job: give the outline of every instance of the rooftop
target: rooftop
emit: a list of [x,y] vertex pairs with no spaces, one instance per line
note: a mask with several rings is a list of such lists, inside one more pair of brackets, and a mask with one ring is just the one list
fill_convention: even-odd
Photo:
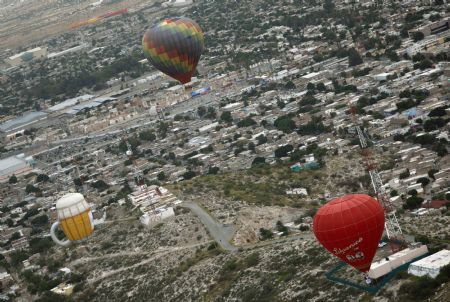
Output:
[[450,263],[450,250],[442,250],[438,252],[420,260],[413,263],[411,265],[418,266],[437,269],[442,267]]
[[11,131],[21,127],[29,123],[34,122],[38,120],[47,116],[47,113],[43,112],[30,112],[22,116],[8,121],[2,124],[0,124],[0,131]]

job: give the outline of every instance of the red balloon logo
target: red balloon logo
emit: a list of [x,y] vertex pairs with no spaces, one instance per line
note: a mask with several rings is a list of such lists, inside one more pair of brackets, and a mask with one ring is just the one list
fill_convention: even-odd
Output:
[[384,211],[378,201],[368,195],[362,194],[352,194],[340,197],[329,202],[320,208],[314,218],[313,225],[314,233],[318,241],[330,252],[340,259],[364,273],[369,271],[370,267],[384,229]]

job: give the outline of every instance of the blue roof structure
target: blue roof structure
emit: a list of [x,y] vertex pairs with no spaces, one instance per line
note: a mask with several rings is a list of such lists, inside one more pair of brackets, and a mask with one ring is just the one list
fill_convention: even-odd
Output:
[[0,124],[0,131],[6,132],[8,131],[12,131],[20,128],[27,124],[35,122],[41,119],[46,118],[47,114],[47,113],[38,111],[40,112],[30,112],[22,116],[8,121],[4,123]]

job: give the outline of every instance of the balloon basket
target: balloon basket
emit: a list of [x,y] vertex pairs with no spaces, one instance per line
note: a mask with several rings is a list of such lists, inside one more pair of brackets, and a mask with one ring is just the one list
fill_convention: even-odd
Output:
[[342,271],[346,269],[347,263],[341,262],[325,274],[328,280],[332,281],[336,283],[348,286],[367,292],[371,294],[375,294],[388,283],[401,271],[405,271],[411,263],[421,259],[428,256],[430,254],[426,252],[426,254],[416,258],[396,268],[387,274],[375,280],[372,280],[372,283],[368,285],[364,284],[364,279],[361,274],[360,280],[356,280],[348,278],[343,277]]

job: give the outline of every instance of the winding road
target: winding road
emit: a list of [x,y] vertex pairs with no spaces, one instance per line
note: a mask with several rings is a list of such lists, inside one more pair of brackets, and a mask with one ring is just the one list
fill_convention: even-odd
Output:
[[200,220],[205,227],[216,242],[224,249],[231,252],[237,252],[238,248],[230,244],[229,240],[233,237],[233,226],[225,226],[217,221],[207,212],[200,206],[197,203],[187,202],[183,204],[183,206],[190,209]]

